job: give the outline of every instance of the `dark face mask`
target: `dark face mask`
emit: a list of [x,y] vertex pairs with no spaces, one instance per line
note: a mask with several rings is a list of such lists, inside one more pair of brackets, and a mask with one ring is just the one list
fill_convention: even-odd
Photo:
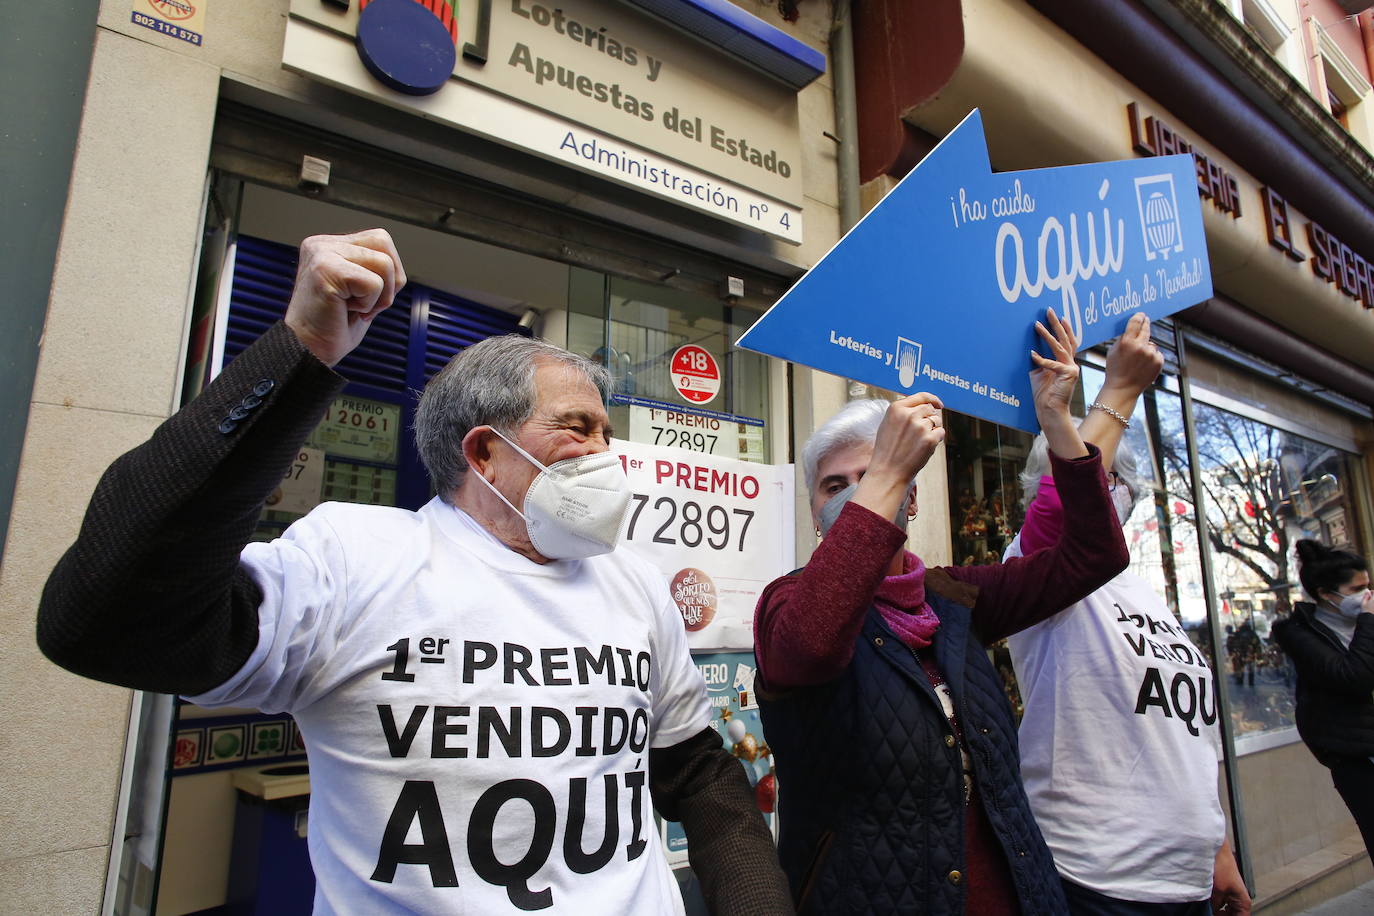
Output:
[[[822,537],[826,535],[835,522],[843,508],[853,496],[857,489],[857,483],[850,485],[832,496],[820,509],[817,515],[817,521],[819,525]],[[900,528],[905,529],[907,520],[906,511],[906,501],[904,499],[892,521]]]

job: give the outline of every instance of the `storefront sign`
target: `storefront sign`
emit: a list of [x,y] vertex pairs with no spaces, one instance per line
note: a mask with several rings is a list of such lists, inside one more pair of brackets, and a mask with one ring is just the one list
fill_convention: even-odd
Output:
[[[345,10],[319,0],[292,0],[282,61],[286,68],[701,211],[798,244],[802,238],[801,147],[796,89],[764,76],[728,54],[688,41],[653,16],[618,3],[577,0],[549,4],[525,0],[460,4],[448,28],[439,18],[426,45],[419,27],[372,28],[385,12],[398,22],[437,16],[429,6],[450,10],[448,3],[416,4],[420,10],[401,9],[401,0],[371,0],[360,13],[355,3]],[[429,56],[418,74],[419,50],[406,54],[406,35],[428,48],[445,45],[444,60],[453,50],[455,31],[458,48],[450,79],[431,79]]]
[[[1312,273],[1320,280],[1334,284],[1346,297],[1358,301],[1365,309],[1374,308],[1374,265],[1317,223],[1309,221],[1306,225],[1307,244],[1312,253],[1310,260]],[[1266,232],[1270,245],[1296,261],[1308,260],[1308,256],[1296,242],[1286,200],[1269,187],[1261,187],[1261,193],[1266,221]]]
[[1032,326],[1050,307],[1068,319],[1086,348],[1121,333],[1132,313],[1166,316],[1212,296],[1212,285],[1192,157],[1180,156],[992,174],[979,113],[975,110],[833,249],[740,339],[737,345],[891,390],[935,392],[948,408],[1027,431],[1037,429],[1028,374],[1030,349],[1045,351]]
[[[1148,156],[1188,153],[1193,156],[1197,177],[1197,188],[1201,199],[1210,199],[1215,207],[1237,219],[1243,215],[1237,179],[1186,139],[1181,132],[1156,117],[1147,117],[1142,120],[1136,102],[1127,106],[1133,149]],[[1366,308],[1374,308],[1374,264],[1315,222],[1307,222],[1305,232],[1311,253],[1311,270],[1318,280],[1334,284],[1346,296],[1359,302]],[[1259,190],[1265,222],[1266,235],[1271,246],[1292,260],[1300,262],[1308,259],[1308,255],[1298,243],[1286,200],[1271,187],[1261,186]]]
[[457,25],[451,4],[446,0],[435,3],[430,0],[359,0],[360,11],[356,32],[356,43],[359,57],[372,75],[391,89],[410,95],[427,95],[436,91],[449,80],[456,60]]
[[1311,261],[1313,274],[1325,282],[1334,283],[1347,297],[1358,301],[1367,309],[1374,308],[1374,265],[1358,254],[1342,241],[1315,222],[1307,222],[1306,227],[1307,238],[1313,253]]
[[1193,156],[1199,196],[1203,199],[1210,200],[1216,209],[1236,219],[1242,216],[1242,207],[1236,177],[1185,139],[1182,134],[1158,118],[1148,117],[1141,121],[1137,104],[1131,102],[1127,107],[1133,149],[1147,156],[1161,156],[1188,154]]
[[632,495],[624,541],[648,557],[662,572],[688,631],[688,643],[695,649],[725,648],[746,649],[753,647],[753,615],[758,596],[769,582],[793,568],[793,472],[790,466],[761,465],[634,442],[616,441],[612,448],[622,456]]
[[131,22],[151,30],[199,46],[203,44],[205,9],[209,0],[133,0]]
[[763,461],[763,424],[756,419],[712,412],[701,412],[669,406],[646,406],[630,405],[630,440],[714,456],[758,462]]

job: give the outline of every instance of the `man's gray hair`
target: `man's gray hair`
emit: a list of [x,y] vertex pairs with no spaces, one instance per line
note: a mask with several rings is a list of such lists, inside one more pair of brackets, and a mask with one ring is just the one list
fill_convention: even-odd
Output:
[[880,399],[864,399],[850,402],[823,424],[809,437],[802,450],[802,460],[805,483],[808,498],[813,494],[819,465],[831,452],[862,443],[873,443],[890,402]]
[[531,417],[536,401],[535,371],[542,365],[560,364],[583,374],[605,400],[611,388],[611,376],[604,366],[550,343],[513,334],[487,338],[460,351],[427,383],[416,412],[415,433],[417,448],[439,496],[447,502],[462,481],[468,468],[462,449],[463,438],[475,427],[490,426],[511,433]]
[[[1036,436],[1026,460],[1026,464],[1020,475],[1023,508],[1027,508],[1038,493],[1042,477],[1051,475],[1046,436],[1042,432]],[[1124,441],[1118,446],[1112,469],[1126,486],[1131,496],[1132,509],[1145,495],[1145,488],[1139,474],[1137,463],[1133,452]]]

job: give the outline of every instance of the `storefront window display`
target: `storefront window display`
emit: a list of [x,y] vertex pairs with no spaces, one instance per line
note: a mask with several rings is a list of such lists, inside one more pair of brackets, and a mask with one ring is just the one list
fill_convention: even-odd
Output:
[[1033,438],[1028,433],[960,414],[950,413],[948,417],[946,447],[950,468],[951,506],[955,564],[962,566],[1000,563],[1003,552],[1025,518],[1019,476]]
[[[1028,433],[954,412],[946,412],[947,434],[945,444],[950,486],[950,506],[954,564],[962,566],[1000,563],[1004,551],[1024,520],[1020,474],[1033,439]],[[1022,710],[1022,703],[1009,653],[1003,641],[990,649],[994,665],[1002,677],[1005,694],[1019,720]]]
[[[1293,673],[1289,661],[1270,635],[1272,624],[1305,597],[1299,584],[1294,544],[1301,538],[1312,538],[1358,551],[1349,490],[1352,455],[1260,420],[1198,402],[1194,425],[1204,506],[1201,514],[1215,573],[1225,660],[1219,671],[1230,698],[1233,733],[1239,740],[1294,726]],[[1167,446],[1163,455],[1171,477],[1186,465],[1186,454]],[[1178,493],[1178,512],[1191,519],[1197,515],[1189,491]]]
[[767,431],[769,390],[767,359],[759,354],[740,350],[732,344],[759,315],[751,309],[654,284],[574,269],[570,281],[569,347],[609,366],[615,386],[608,412],[619,437],[727,458],[763,462],[771,460]]

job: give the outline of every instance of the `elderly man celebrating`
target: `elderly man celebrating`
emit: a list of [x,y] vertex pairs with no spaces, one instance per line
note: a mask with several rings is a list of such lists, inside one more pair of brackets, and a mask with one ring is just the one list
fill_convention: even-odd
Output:
[[262,505],[344,380],[329,368],[351,352],[406,280],[400,258],[385,231],[307,238],[287,315],[146,443],[115,462],[97,485],[80,536],[50,576],[38,617],[39,644],[52,659],[80,674],[135,688],[186,694],[196,703],[291,712],[307,738],[312,775],[310,851],[317,878],[315,913],[681,913],[684,908],[655,836],[649,805],[685,825],[697,874],[715,912],[790,913],[785,883],[744,775],[713,730],[703,683],[689,657],[681,621],[656,570],[627,552],[612,552],[628,499],[623,471],[607,447],[606,370],[558,347],[518,337],[493,338],[461,352],[426,388],[417,417],[417,441],[439,495],[419,511],[324,503],[271,544],[247,543]]

